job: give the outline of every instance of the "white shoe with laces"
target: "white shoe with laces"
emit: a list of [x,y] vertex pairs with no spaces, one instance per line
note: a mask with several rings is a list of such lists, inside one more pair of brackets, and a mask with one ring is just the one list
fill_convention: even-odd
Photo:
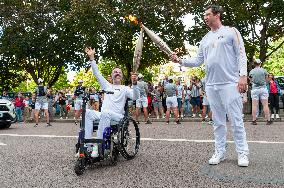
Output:
[[249,163],[249,160],[247,155],[242,153],[238,155],[238,166],[243,167],[248,167]]
[[225,157],[223,153],[215,152],[209,161],[209,164],[212,165],[216,165],[220,163],[220,162],[225,160]]
[[276,119],[280,119],[280,118],[279,114],[276,114],[275,117]]
[[274,114],[271,114],[271,119],[274,119]]

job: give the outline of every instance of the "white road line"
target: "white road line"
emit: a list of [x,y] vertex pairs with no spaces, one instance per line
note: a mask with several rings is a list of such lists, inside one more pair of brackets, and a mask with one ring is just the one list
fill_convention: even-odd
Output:
[[[163,139],[157,138],[141,138],[141,141],[158,141],[175,142],[185,142],[202,143],[214,143],[214,140],[198,140],[180,139],[172,139],[168,138]],[[4,136],[19,137],[32,137],[49,138],[76,138],[79,136],[67,136],[49,135],[28,135],[10,134],[0,134],[0,136]],[[280,142],[266,141],[246,141],[249,143],[267,144],[284,144],[284,142]],[[227,141],[227,143],[234,143],[234,141]]]
[[19,137],[36,137],[51,138],[77,138],[77,136],[65,136],[49,135],[27,135],[11,134],[0,134],[0,136],[4,136]]

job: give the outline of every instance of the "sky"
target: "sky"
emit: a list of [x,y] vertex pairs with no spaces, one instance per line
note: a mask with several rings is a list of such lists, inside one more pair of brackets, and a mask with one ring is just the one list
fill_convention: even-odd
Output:
[[[190,14],[188,14],[182,18],[180,19],[182,20],[184,25],[185,25],[185,30],[186,30],[190,29],[188,28],[194,25],[194,21],[193,18],[194,16]],[[74,78],[76,75],[76,71],[70,71],[67,73],[67,77],[70,82],[72,82]],[[189,43],[185,41],[185,47],[187,50],[190,46]],[[163,36],[159,36],[162,38],[163,38]]]

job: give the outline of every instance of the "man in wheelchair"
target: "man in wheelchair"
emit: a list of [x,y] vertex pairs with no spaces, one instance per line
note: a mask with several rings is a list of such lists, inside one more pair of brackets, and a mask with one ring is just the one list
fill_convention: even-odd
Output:
[[[102,90],[109,91],[105,95],[102,105],[101,112],[96,111],[87,109],[85,116],[85,139],[92,139],[93,131],[93,123],[95,120],[99,120],[98,130],[97,131],[97,139],[103,139],[103,134],[105,129],[110,126],[110,122],[114,120],[115,121],[120,121],[124,116],[125,112],[124,107],[128,97],[130,100],[136,100],[139,96],[139,90],[137,86],[137,76],[134,72],[131,76],[131,80],[133,85],[133,89],[127,86],[121,85],[123,76],[121,69],[117,68],[113,69],[111,76],[112,78],[112,84],[109,82],[102,76],[94,59],[95,54],[95,50],[90,47],[86,47],[85,51],[89,58],[89,61],[92,67],[93,73],[101,86]],[[101,149],[99,144],[99,146],[99,152]]]

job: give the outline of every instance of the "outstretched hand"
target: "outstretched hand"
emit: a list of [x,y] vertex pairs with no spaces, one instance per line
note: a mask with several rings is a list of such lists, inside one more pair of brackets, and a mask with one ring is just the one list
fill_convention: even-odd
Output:
[[137,85],[137,81],[138,79],[137,80],[137,76],[138,78],[137,73],[135,73],[131,72],[131,77],[132,85]]
[[177,52],[176,54],[175,52],[171,54],[170,58],[172,62],[176,63],[180,63],[180,60],[178,56],[177,57]]
[[88,56],[91,61],[94,60],[95,53],[95,49],[93,49],[90,47],[86,47],[85,50],[85,52]]

